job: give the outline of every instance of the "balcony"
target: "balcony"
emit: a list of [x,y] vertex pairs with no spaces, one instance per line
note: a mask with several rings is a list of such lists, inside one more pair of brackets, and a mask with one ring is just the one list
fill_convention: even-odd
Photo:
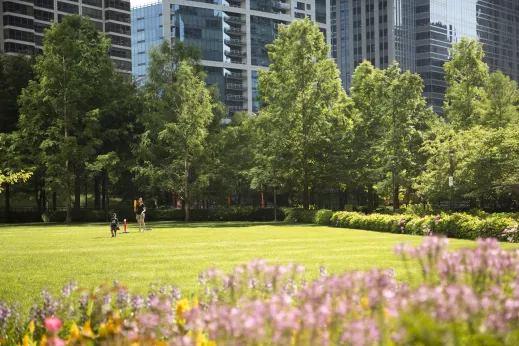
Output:
[[245,23],[245,19],[239,16],[229,16],[224,18],[224,21],[228,23]]
[[228,106],[227,108],[229,112],[236,112],[247,111],[247,108],[242,106]]
[[246,56],[246,52],[238,50],[227,50],[224,52],[227,57],[233,57],[242,58]]
[[241,8],[242,6],[242,0],[227,0],[228,3],[230,7],[237,8]]
[[233,35],[244,35],[246,34],[245,30],[244,30],[240,28],[235,28],[231,27],[229,28],[225,28],[224,31],[226,34]]
[[291,8],[290,4],[279,1],[274,1],[273,3],[273,7],[279,9],[285,10],[289,10]]
[[246,79],[247,77],[248,76],[244,73],[233,73],[235,72],[226,74],[226,77],[230,79]]
[[247,86],[242,84],[228,83],[226,85],[226,89],[235,90],[246,90],[247,88]]
[[246,45],[246,41],[245,40],[235,39],[225,39],[224,41],[226,45],[233,46],[244,46]]
[[234,95],[230,94],[232,95],[227,95],[227,100],[232,101],[247,101],[247,97],[242,95]]

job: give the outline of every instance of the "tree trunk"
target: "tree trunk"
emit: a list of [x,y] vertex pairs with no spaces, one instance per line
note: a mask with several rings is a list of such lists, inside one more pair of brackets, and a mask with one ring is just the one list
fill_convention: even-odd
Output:
[[53,192],[52,202],[53,204],[53,211],[56,211],[57,209],[57,193],[55,192]]
[[309,185],[305,178],[303,189],[303,209],[308,210],[309,208]]
[[371,184],[368,185],[367,205],[367,210],[368,212],[372,212],[374,209],[374,202],[373,198],[374,196],[374,192],[373,185]]
[[97,174],[94,178],[94,208],[97,210],[101,209],[100,208],[100,198],[101,200],[100,193],[100,186],[99,188],[100,182],[100,178]]
[[76,171],[75,179],[74,184],[74,210],[77,212],[79,212],[80,208],[81,190],[81,178],[79,172]]
[[106,186],[106,172],[103,168],[101,179],[102,197],[102,210],[106,211],[107,206],[106,199],[106,193],[107,195]]
[[399,186],[397,185],[394,186],[393,199],[393,210],[395,211],[400,208],[399,197]]
[[188,222],[189,220],[189,204],[188,185],[188,170],[187,157],[185,160],[184,185],[185,191],[185,222]]
[[40,215],[41,213],[41,204],[39,192],[39,178],[37,177],[36,176],[34,190],[34,194],[36,205],[37,211]]
[[4,192],[5,203],[4,207],[5,212],[6,222],[11,222],[10,211],[10,184],[6,183],[3,184]]
[[41,191],[40,190],[41,208],[42,212],[46,212],[47,210],[46,195],[46,193],[43,182],[42,184]]

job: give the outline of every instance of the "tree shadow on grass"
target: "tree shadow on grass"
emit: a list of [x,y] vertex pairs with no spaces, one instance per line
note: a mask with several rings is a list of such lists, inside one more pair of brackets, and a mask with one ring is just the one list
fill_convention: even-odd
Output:
[[[259,222],[237,221],[233,221],[229,222],[225,221],[189,222],[175,221],[159,221],[153,222],[151,221],[146,223],[146,226],[157,229],[170,228],[241,228],[262,226],[279,227],[299,227],[303,226],[308,227],[319,227],[319,225],[313,224],[298,224],[279,222]],[[29,228],[33,227],[44,228],[49,228],[84,227],[95,227],[108,226],[108,222],[86,223],[73,223],[24,223],[2,224],[1,223],[0,228]],[[137,223],[128,223],[129,227],[135,227]]]

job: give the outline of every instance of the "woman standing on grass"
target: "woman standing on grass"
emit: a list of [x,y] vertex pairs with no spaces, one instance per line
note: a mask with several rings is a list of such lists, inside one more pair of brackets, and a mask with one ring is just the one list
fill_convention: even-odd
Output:
[[[145,228],[145,221],[144,223],[146,207],[143,202],[143,201],[142,197],[139,197],[138,204],[138,205],[135,210],[137,223],[138,221],[139,232],[144,232]],[[141,229],[142,226],[142,231]]]

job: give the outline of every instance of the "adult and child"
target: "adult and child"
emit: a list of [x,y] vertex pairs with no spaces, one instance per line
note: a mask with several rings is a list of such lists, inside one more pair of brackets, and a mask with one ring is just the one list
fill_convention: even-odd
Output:
[[[146,230],[145,225],[145,218],[146,206],[144,205],[142,197],[140,197],[138,201],[138,205],[135,207],[134,211],[136,214],[136,220],[138,224],[139,230],[139,232],[143,232]],[[110,224],[110,229],[112,236],[112,237],[116,237],[117,233],[117,229],[118,231],[120,229],[119,225],[119,221],[115,212],[112,216]]]

